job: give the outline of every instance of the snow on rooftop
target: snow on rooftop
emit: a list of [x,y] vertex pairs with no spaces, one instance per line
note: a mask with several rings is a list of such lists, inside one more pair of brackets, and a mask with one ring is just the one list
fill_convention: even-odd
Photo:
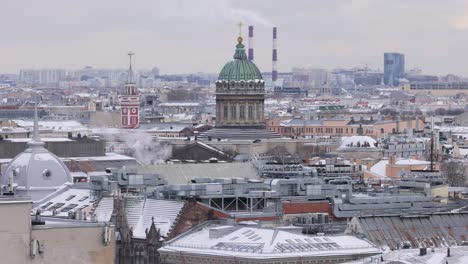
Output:
[[400,159],[394,164],[399,165],[428,165],[431,163],[428,161],[421,160],[409,159]]
[[149,230],[153,220],[154,220],[157,229],[159,229],[161,236],[166,237],[175,220],[183,206],[183,202],[171,200],[165,200],[153,199],[142,197],[125,197],[125,208],[127,220],[130,227],[132,228],[134,237],[143,239],[146,238],[146,230]]
[[[342,137],[342,142],[340,146],[340,148],[358,147],[358,145],[362,148],[376,148],[375,143],[376,145],[376,141],[374,138],[367,136],[352,136],[348,137]],[[367,145],[368,143],[368,146],[364,146]]]
[[457,246],[457,247],[450,247],[451,256],[447,258],[447,248],[435,248],[433,253],[431,248],[427,248],[427,252],[426,255],[420,256],[420,249],[407,249],[388,251],[384,252],[383,256],[384,262],[380,262],[380,256],[376,257],[371,257],[354,261],[344,262],[344,264],[351,264],[374,263],[387,263],[410,264],[443,264],[448,263],[463,264],[468,263],[468,248],[466,247]]
[[33,206],[35,210],[40,210],[41,215],[48,216],[52,216],[55,209],[56,213],[55,216],[67,217],[70,211],[81,210],[92,207],[93,203],[89,189],[64,188],[47,197],[37,204]]
[[[270,229],[245,226],[221,226],[224,228],[219,229],[220,226],[211,226],[207,226],[197,232],[188,233],[169,243],[161,249],[163,251],[189,251],[192,253],[247,257],[248,258],[274,258],[283,257],[306,256],[346,255],[358,252],[362,254],[377,254],[381,251],[366,241],[352,236],[308,236],[291,232],[283,229]],[[200,241],[203,241],[203,245],[200,245]]]
[[122,161],[135,160],[135,158],[133,157],[128,156],[112,152],[108,152],[104,154],[106,155],[105,156],[101,156],[83,157],[70,157],[62,158],[62,160],[86,161]]
[[[39,124],[41,130],[42,129],[47,129],[55,131],[67,132],[80,131],[87,131],[88,129],[87,127],[80,123],[81,122],[71,120],[63,121],[57,121],[41,120]],[[18,119],[13,121],[20,127],[24,127],[31,128],[33,127],[33,121],[27,121]]]
[[378,162],[373,166],[370,168],[370,172],[371,172],[376,176],[377,176],[382,179],[389,179],[386,174],[386,165],[388,164],[388,160],[387,159],[383,159]]
[[201,104],[197,102],[167,102],[165,103],[160,103],[159,106],[166,107],[176,106],[193,107],[200,106]]
[[100,222],[109,222],[111,219],[112,213],[114,208],[113,207],[113,197],[102,197],[94,212],[94,214],[96,214],[97,221]]
[[[74,141],[74,140],[67,138],[60,137],[58,138],[41,138],[41,141],[46,142],[67,142]],[[31,138],[9,138],[8,140],[12,142],[30,142],[31,140]]]

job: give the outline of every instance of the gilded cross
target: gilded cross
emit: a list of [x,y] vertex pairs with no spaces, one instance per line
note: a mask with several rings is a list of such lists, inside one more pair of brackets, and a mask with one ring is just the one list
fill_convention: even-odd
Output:
[[241,38],[242,34],[242,27],[243,23],[241,22],[238,23],[239,29],[239,35]]

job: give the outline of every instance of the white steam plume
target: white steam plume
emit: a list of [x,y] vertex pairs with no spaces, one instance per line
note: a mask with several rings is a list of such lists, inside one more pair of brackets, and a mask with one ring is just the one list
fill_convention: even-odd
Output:
[[125,146],[126,151],[122,154],[133,156],[138,162],[144,165],[148,165],[157,163],[161,163],[170,158],[172,153],[172,148],[169,144],[165,144],[157,140],[154,140],[151,135],[141,131],[136,131],[134,130],[130,131],[120,130],[123,131],[115,135],[113,141],[116,142],[123,142]]

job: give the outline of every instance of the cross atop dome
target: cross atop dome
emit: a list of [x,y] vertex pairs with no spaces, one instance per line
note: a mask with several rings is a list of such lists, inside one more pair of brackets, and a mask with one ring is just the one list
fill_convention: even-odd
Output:
[[239,43],[242,43],[243,40],[242,35],[242,29],[243,23],[241,22],[238,23],[239,30],[239,34],[238,39],[237,39]]

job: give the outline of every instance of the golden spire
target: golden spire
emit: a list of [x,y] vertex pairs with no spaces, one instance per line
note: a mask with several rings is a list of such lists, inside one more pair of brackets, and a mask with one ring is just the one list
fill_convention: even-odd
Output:
[[242,37],[242,29],[243,23],[241,21],[238,23],[239,31],[238,42],[241,43],[242,43],[243,38]]

